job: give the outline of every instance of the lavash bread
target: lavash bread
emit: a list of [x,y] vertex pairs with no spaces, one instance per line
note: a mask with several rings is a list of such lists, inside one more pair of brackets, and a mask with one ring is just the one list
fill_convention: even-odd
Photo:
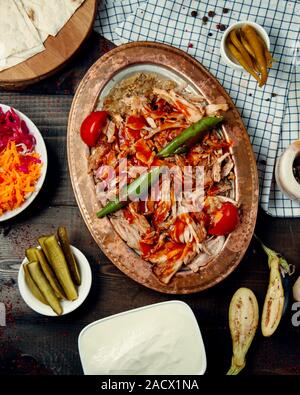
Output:
[[20,0],[23,4],[25,9],[28,15],[37,29],[50,35],[55,36],[60,30],[67,22],[77,9],[85,0]]
[[0,70],[10,67],[42,51],[44,47],[39,35],[35,27],[26,13],[22,5],[14,0],[1,0],[0,3]]
[[55,36],[68,21],[74,13],[85,0],[0,0],[0,71],[16,65],[30,58],[45,49],[43,44],[49,35]]

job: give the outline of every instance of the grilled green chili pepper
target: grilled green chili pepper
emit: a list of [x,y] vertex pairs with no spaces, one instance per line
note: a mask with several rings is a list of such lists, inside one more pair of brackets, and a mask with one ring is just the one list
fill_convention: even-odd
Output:
[[[174,154],[179,154],[186,152],[187,148],[191,146],[197,142],[203,134],[205,132],[209,129],[215,126],[223,120],[223,116],[212,116],[203,118],[186,129],[162,149],[156,156],[160,158],[165,158]],[[105,207],[97,213],[97,217],[101,218],[118,210],[125,206],[129,200],[133,200],[137,194],[141,195],[148,190],[149,186],[156,181],[162,171],[162,167],[155,167],[149,172],[143,174],[135,180],[127,187],[126,186],[122,192],[122,198],[107,203]]]
[[160,151],[157,155],[160,158],[165,158],[170,156],[174,154],[179,154],[185,152],[187,148],[191,146],[197,142],[203,134],[205,132],[209,129],[215,126],[223,120],[223,116],[212,116],[203,118],[186,129],[175,138]]
[[97,213],[97,217],[102,218],[109,214],[110,214],[120,209],[126,205],[129,200],[134,200],[138,196],[140,196],[147,191],[149,187],[157,180],[159,176],[162,171],[162,167],[153,167],[148,173],[144,173],[123,189],[120,199],[117,199],[106,204],[107,205]]

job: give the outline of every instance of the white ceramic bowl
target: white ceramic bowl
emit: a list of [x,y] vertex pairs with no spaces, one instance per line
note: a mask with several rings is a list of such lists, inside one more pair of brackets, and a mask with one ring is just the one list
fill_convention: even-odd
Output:
[[186,303],[175,300],[146,306],[101,319],[90,324],[81,331],[78,341],[79,351],[84,373],[88,375],[116,374],[153,375],[176,375],[185,374],[204,375],[207,365],[205,349],[198,323],[192,310]]
[[254,22],[250,21],[240,21],[235,23],[234,23],[228,27],[224,33],[221,41],[220,50],[221,57],[224,63],[228,66],[236,70],[245,71],[242,66],[237,63],[231,55],[227,49],[226,42],[226,40],[229,34],[233,29],[240,28],[244,25],[247,24],[253,27],[259,34],[266,44],[268,49],[270,50],[270,40],[268,35],[265,29],[260,25]]
[[300,140],[296,140],[283,152],[281,156],[277,159],[275,169],[275,176],[276,182],[282,193],[288,197],[293,200],[300,201],[300,185],[297,181],[294,175],[293,170],[293,166],[295,159],[300,156]]
[[[81,284],[78,288],[78,298],[74,301],[62,300],[61,305],[63,309],[62,315],[65,315],[77,309],[84,301],[87,297],[89,293],[91,287],[92,281],[92,275],[90,266],[88,261],[81,251],[72,245],[71,247],[74,255],[80,270],[81,276]],[[23,264],[28,262],[27,258],[25,258],[22,263],[19,270],[18,275],[18,284],[21,296],[25,302],[31,309],[40,314],[48,316],[53,316],[58,317],[56,313],[49,306],[42,303],[34,297],[27,285],[25,279],[23,267]]]
[[[5,212],[4,214],[0,216],[0,222],[13,218],[24,210],[31,204],[38,194],[41,189],[44,182],[46,176],[48,160],[47,157],[47,153],[45,143],[42,136],[40,132],[33,122],[25,115],[19,111],[13,108],[16,113],[18,114],[21,119],[25,121],[30,132],[34,136],[36,140],[36,144],[35,151],[40,154],[40,157],[43,164],[40,177],[35,187],[35,191],[25,201],[21,206],[13,210]],[[0,106],[4,112],[8,111],[11,107],[0,103]]]

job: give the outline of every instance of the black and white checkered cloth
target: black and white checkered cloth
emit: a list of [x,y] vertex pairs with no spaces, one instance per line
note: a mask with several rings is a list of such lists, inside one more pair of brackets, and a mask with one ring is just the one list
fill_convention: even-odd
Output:
[[[95,25],[97,31],[117,45],[131,41],[151,40],[166,43],[184,50],[197,59],[218,79],[228,92],[239,110],[246,126],[257,158],[260,180],[260,202],[263,209],[271,215],[281,217],[300,217],[300,203],[291,201],[280,192],[274,181],[274,168],[276,159],[292,141],[300,138],[300,84],[299,67],[300,35],[299,31],[300,21],[300,2],[296,0],[291,1],[279,0],[199,0],[104,0],[100,4]],[[235,71],[221,62],[219,47],[223,32],[216,26],[221,23],[228,26],[234,22],[245,20],[255,21],[267,30],[271,43],[271,52],[277,61],[270,72],[267,85],[260,89],[255,80],[245,73]],[[202,21],[202,16],[208,16],[209,11],[214,11],[216,15],[208,18],[207,22]]]

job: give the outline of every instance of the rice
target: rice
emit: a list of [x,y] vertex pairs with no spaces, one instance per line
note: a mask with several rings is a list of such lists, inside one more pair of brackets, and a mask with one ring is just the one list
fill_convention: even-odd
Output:
[[122,81],[114,87],[104,101],[104,109],[111,113],[123,116],[128,115],[131,109],[130,101],[125,99],[136,97],[139,98],[145,98],[145,100],[151,101],[153,94],[153,89],[156,88],[168,90],[173,89],[178,85],[173,81],[168,80],[153,73],[136,73]]

